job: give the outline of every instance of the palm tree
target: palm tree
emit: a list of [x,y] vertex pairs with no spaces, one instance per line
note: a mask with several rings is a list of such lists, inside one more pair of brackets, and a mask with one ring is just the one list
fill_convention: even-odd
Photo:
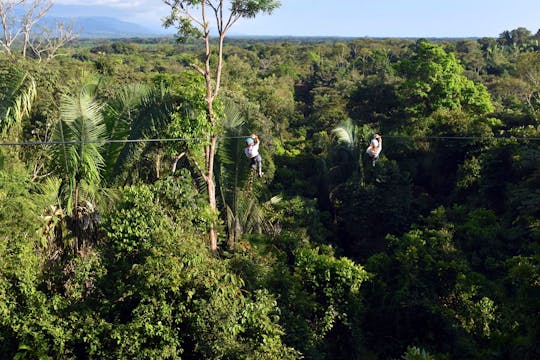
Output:
[[[180,103],[179,97],[174,91],[174,87],[163,83],[149,88],[142,86],[129,87],[121,97],[126,97],[110,105],[116,110],[108,112],[107,120],[108,128],[114,129],[117,138],[131,140],[168,137],[178,137],[177,134],[168,135],[168,128],[174,120],[172,115],[181,108],[185,110],[190,105]],[[142,176],[143,169],[139,166],[146,156],[154,156],[155,176],[159,178],[160,151],[167,147],[170,153],[182,153],[185,148],[185,144],[180,143],[162,144],[138,142],[129,142],[119,146],[109,147],[107,154],[107,173],[110,180],[116,183],[126,183]],[[176,154],[173,163],[177,162],[178,154]]]
[[227,103],[225,107],[225,111],[223,123],[225,134],[223,141],[219,143],[217,154],[216,171],[216,180],[218,191],[220,195],[221,205],[227,218],[228,240],[229,246],[239,240],[244,230],[242,224],[246,221],[241,221],[240,208],[253,208],[254,204],[252,198],[248,206],[246,203],[246,197],[242,190],[248,179],[249,172],[243,153],[244,145],[243,134],[245,134],[244,123],[245,122],[237,107],[232,103]]
[[263,203],[254,195],[253,182],[255,174],[250,168],[244,154],[244,138],[247,131],[244,126],[245,121],[237,107],[232,102],[226,102],[223,122],[224,130],[224,138],[219,144],[216,161],[216,181],[219,197],[219,203],[221,212],[226,214],[226,222],[228,234],[228,243],[229,247],[240,240],[244,233],[252,233],[270,229],[271,225],[265,219],[265,209],[281,200],[281,196],[275,196]]
[[[96,83],[91,77],[83,76],[80,86],[72,95],[62,94],[60,105],[60,119],[54,131],[53,139],[61,145],[53,147],[53,158],[55,162],[55,167],[62,178],[61,197],[68,220],[77,240],[84,240],[83,231],[93,224],[92,219],[96,219],[95,199],[98,193],[101,179],[101,172],[104,166],[104,160],[100,151],[105,140],[106,130],[101,113],[103,106],[95,100],[94,92]],[[74,245],[75,250],[79,250],[79,243]]]
[[364,186],[365,178],[363,160],[364,149],[363,146],[363,141],[371,131],[368,126],[358,126],[353,124],[352,120],[348,119],[339,126],[332,130],[338,141],[338,145],[335,149],[337,153],[342,155],[341,166],[335,167],[330,171],[339,171],[341,167],[345,167],[345,172],[350,174],[354,177],[359,177],[361,185]]
[[[131,133],[136,132],[135,136],[140,136],[141,131],[142,115],[141,109],[146,107],[144,106],[152,96],[153,92],[151,88],[142,84],[129,84],[122,89],[116,97],[106,104],[103,114],[108,136],[114,140],[122,140],[130,138]],[[107,143],[104,148],[105,170],[104,179],[112,181],[119,172],[123,165],[126,165],[127,159],[132,152],[127,150],[136,148],[139,144],[125,144],[121,142]]]

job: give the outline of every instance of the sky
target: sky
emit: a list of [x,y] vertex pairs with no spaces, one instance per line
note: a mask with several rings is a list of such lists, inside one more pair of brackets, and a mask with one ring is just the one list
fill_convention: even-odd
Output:
[[[232,27],[231,34],[244,35],[379,37],[497,37],[504,31],[524,27],[534,34],[540,29],[540,0],[281,0],[282,5],[270,15],[260,15],[254,19],[243,19]],[[159,29],[163,18],[169,13],[169,8],[160,0],[53,0],[56,8],[66,16],[108,16],[136,23],[151,29]]]

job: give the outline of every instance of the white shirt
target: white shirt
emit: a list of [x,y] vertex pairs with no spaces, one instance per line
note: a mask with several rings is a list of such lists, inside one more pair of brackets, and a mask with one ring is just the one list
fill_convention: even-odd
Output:
[[247,157],[251,159],[259,155],[259,142],[258,142],[251,146],[247,146],[244,151],[246,156]]
[[372,157],[377,157],[380,153],[382,150],[382,141],[380,142],[375,139],[372,139],[371,142],[370,146],[366,149],[366,153],[367,153]]

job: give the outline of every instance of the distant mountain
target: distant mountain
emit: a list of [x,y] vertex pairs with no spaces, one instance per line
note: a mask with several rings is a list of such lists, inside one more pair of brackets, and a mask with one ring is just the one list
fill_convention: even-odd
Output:
[[75,31],[80,34],[80,38],[110,38],[155,37],[164,36],[171,33],[164,30],[155,30],[133,23],[110,17],[98,16],[90,16],[88,17],[49,17],[43,20],[45,23],[52,24],[56,21],[74,25]]

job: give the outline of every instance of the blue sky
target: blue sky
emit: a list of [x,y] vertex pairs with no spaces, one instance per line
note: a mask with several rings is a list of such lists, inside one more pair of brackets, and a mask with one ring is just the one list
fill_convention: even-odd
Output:
[[[332,36],[375,37],[497,37],[502,31],[525,27],[535,34],[540,28],[540,0],[282,0],[282,6],[269,16],[260,16],[254,19],[243,20],[235,25],[232,31],[236,34],[255,35]],[[58,12],[71,16],[110,16],[129,21],[154,29],[160,28],[161,20],[168,12],[168,7],[160,0],[53,0]]]

